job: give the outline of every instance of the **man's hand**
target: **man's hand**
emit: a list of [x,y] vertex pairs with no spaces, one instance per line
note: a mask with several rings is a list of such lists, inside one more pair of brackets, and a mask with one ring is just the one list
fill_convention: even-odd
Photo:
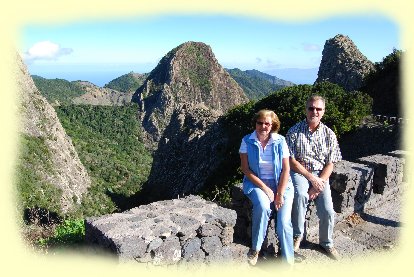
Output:
[[312,175],[310,179],[309,180],[311,183],[314,189],[319,192],[323,191],[324,188],[326,183],[323,179],[312,174],[309,175]]
[[310,187],[309,191],[308,189],[309,200],[313,200],[317,198],[320,192],[315,189],[314,187]]

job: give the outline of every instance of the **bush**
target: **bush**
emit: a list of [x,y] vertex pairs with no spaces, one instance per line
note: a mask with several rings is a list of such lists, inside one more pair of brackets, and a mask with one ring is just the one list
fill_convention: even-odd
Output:
[[70,220],[66,220],[62,223],[56,226],[53,236],[48,238],[39,240],[39,245],[43,247],[61,245],[70,245],[83,242],[85,234],[85,227],[83,219],[72,219]]
[[402,51],[394,49],[392,53],[385,57],[382,62],[375,64],[376,71],[373,72],[364,78],[364,84],[360,90],[365,92],[373,98],[373,111],[375,114],[379,114],[391,116],[402,116],[401,105],[402,94],[401,89],[401,80],[400,82],[401,74],[401,61],[403,53]]

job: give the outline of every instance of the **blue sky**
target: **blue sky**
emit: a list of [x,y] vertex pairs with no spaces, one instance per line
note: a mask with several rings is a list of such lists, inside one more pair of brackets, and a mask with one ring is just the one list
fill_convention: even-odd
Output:
[[395,48],[400,49],[400,41],[399,26],[390,19],[380,15],[344,16],[328,17],[305,21],[282,21],[248,17],[238,17],[221,15],[173,16],[134,17],[115,20],[80,21],[56,25],[27,25],[21,30],[20,51],[31,73],[48,78],[61,78],[69,80],[86,80],[102,86],[111,80],[131,71],[141,73],[150,72],[164,55],[173,48],[187,41],[199,41],[210,45],[219,63],[225,68],[256,69],[296,83],[313,83],[319,66],[325,41],[337,34],[343,34],[349,36],[365,56],[373,62],[379,62]]

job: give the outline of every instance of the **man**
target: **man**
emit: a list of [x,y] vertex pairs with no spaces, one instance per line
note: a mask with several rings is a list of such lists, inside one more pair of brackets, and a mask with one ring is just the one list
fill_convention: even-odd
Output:
[[336,136],[333,131],[321,122],[323,116],[325,111],[325,99],[317,95],[310,96],[306,103],[306,119],[298,123],[289,129],[286,138],[290,153],[290,161],[291,175],[295,192],[292,210],[292,219],[294,238],[294,250],[298,251],[304,232],[305,215],[307,210],[308,200],[314,200],[317,210],[317,214],[319,218],[319,243],[330,257],[336,260],[339,259],[339,255],[333,244],[333,233],[335,216],[335,212],[333,208],[329,179],[334,167],[334,163],[342,159]]

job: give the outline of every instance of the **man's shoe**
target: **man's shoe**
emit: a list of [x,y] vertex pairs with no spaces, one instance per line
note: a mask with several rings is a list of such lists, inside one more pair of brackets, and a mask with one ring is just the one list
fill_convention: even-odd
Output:
[[294,245],[294,252],[297,252],[299,250],[300,244],[302,240],[302,238],[300,237],[294,237],[294,241],[293,239]]
[[328,247],[324,248],[323,246],[323,248],[325,251],[327,255],[328,256],[332,259],[335,260],[339,260],[340,258],[340,256],[337,250],[333,247]]
[[248,263],[253,266],[256,265],[258,258],[259,252],[252,249],[251,248],[247,254]]

